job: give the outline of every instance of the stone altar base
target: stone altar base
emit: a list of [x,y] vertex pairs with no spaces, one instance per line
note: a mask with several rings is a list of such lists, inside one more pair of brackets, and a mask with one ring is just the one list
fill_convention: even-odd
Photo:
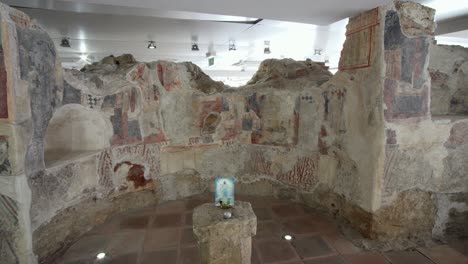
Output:
[[[229,209],[221,209],[217,207],[212,203],[204,204],[199,206],[194,209],[193,218],[193,227],[194,233],[198,241],[198,245],[200,249],[201,259],[203,264],[251,264],[251,237],[256,235],[257,219],[249,202],[236,202],[236,207]],[[228,219],[223,219],[223,213],[227,211],[232,212],[232,218]]]

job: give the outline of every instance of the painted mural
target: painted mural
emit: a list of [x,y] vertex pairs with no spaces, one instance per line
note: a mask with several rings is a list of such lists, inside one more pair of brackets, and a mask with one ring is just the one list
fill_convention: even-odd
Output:
[[387,121],[405,118],[426,116],[429,111],[428,107],[429,89],[428,76],[426,71],[429,46],[429,36],[409,37],[403,34],[400,22],[399,12],[395,11],[388,11],[385,18],[384,57],[386,64],[386,76],[384,84],[384,102],[386,106],[384,114]]
[[7,136],[0,136],[0,175],[11,175],[12,171],[11,170],[11,165],[9,159],[9,144],[7,138]]
[[[297,144],[297,136],[298,124],[297,117],[299,113],[294,103],[296,99],[291,99],[294,104],[288,104],[285,98],[269,93],[260,93],[254,92],[243,96],[230,94],[213,96],[194,97],[192,103],[192,110],[194,114],[195,130],[200,131],[190,139],[190,143],[209,144],[220,140],[224,141],[229,140],[237,140],[243,143],[250,144],[268,145],[277,146],[291,146]],[[281,115],[277,115],[279,109],[284,109],[285,113]]]
[[8,117],[8,107],[7,86],[7,74],[4,63],[5,57],[4,58],[3,46],[2,48],[0,43],[0,119],[7,119]]
[[363,68],[367,68],[371,66],[371,57],[374,44],[374,36],[376,28],[379,24],[379,13],[377,8],[372,10],[365,12],[358,16],[351,18],[348,24],[346,34],[347,37],[341,53],[339,65],[339,70],[350,70]]

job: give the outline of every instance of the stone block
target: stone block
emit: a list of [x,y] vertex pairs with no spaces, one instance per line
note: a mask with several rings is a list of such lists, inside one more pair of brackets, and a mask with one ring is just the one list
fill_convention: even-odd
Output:
[[212,203],[204,204],[194,209],[193,218],[193,227],[194,233],[197,239],[201,254],[202,263],[219,264],[247,264],[251,263],[251,237],[256,235],[257,219],[249,202],[237,202],[234,208],[231,209],[232,214],[232,218],[228,219],[223,219],[223,213],[227,211],[217,207]]

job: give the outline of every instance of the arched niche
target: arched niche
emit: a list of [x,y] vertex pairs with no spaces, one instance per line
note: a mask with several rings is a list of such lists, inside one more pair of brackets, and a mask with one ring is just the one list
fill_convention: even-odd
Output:
[[86,154],[104,149],[110,146],[110,142],[112,137],[112,125],[108,118],[100,112],[83,106],[78,104],[70,104],[64,106],[57,110],[50,121],[46,131],[44,148],[45,152],[45,158],[46,166],[52,165],[59,161],[64,161],[76,158],[81,155]]

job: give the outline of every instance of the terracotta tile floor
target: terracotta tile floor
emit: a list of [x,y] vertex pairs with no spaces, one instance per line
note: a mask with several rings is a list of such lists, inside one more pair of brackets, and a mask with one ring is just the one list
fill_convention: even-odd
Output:
[[[459,243],[451,247],[446,245],[410,251],[399,251],[383,253],[375,252],[363,252],[340,234],[334,221],[325,216],[305,210],[301,205],[269,198],[251,197],[239,197],[240,200],[250,201],[258,218],[257,235],[253,238],[252,264],[268,263],[277,264],[395,264],[468,264],[468,243]],[[65,264],[107,263],[144,264],[200,264],[200,257],[195,238],[192,231],[192,211],[194,207],[213,200],[211,196],[203,195],[188,199],[164,203],[155,208],[148,208],[122,214],[114,217],[104,224],[93,229],[69,248],[58,262]],[[100,252],[105,252],[109,255],[104,260],[96,261],[96,255]],[[295,238],[290,242],[282,239],[283,234],[290,234]]]

